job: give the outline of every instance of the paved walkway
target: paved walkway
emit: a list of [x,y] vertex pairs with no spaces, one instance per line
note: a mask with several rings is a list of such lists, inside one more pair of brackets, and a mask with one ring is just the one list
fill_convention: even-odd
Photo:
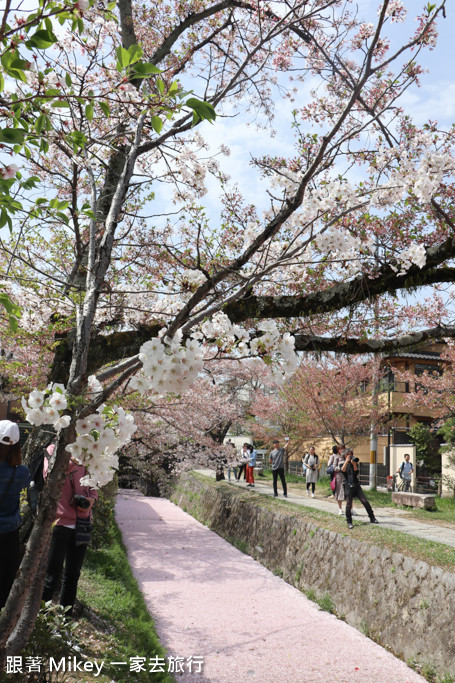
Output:
[[[382,526],[428,540],[455,547],[455,528],[440,526],[436,523],[430,524],[408,517],[406,511],[389,508],[378,508],[374,511],[376,517]],[[338,506],[333,499],[315,497],[314,499],[294,490],[292,484],[288,484],[288,501],[297,504],[322,510],[334,514],[338,514]],[[255,489],[246,488],[246,490],[253,490],[257,493],[269,496],[273,496],[272,482],[262,483],[259,478],[255,476]],[[356,515],[353,519],[354,526],[357,520],[366,522],[368,517],[361,503],[354,498]],[[203,474],[215,478],[215,471],[208,470],[197,470]],[[237,487],[246,487],[245,481],[236,482],[232,480],[231,485]],[[279,480],[278,485],[279,498],[282,499],[281,492],[281,484]],[[364,488],[367,498],[369,492]]]
[[[123,491],[117,498],[116,515],[128,552],[130,563],[155,621],[161,641],[171,655],[182,658],[184,673],[176,675],[177,682],[206,683],[278,683],[424,683],[424,679],[375,643],[332,615],[321,611],[300,592],[245,555],[166,499],[144,497],[134,492]],[[203,657],[202,673],[188,672],[188,657]]]

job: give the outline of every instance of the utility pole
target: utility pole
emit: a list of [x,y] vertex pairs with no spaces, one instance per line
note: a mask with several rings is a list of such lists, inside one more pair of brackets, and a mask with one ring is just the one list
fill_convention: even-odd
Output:
[[379,373],[378,370],[380,366],[377,364],[374,369],[373,376],[372,405],[372,416],[370,430],[370,456],[369,479],[369,490],[376,490],[377,482],[377,445],[378,441],[377,428],[377,418]]
[[[380,377],[380,360],[377,364],[375,360],[373,376],[372,401],[372,414],[370,430],[370,456],[369,479],[369,490],[376,490],[377,484],[377,462],[378,426],[377,422],[378,406],[379,383]],[[379,320],[378,301],[377,296],[374,301],[374,335],[376,339],[378,335]],[[377,270],[379,258],[379,244],[378,239],[376,236],[375,255],[375,264]]]

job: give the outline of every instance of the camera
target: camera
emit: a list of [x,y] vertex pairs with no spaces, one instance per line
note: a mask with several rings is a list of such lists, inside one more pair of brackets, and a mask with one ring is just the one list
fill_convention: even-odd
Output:
[[90,504],[90,501],[84,496],[80,494],[76,494],[73,498],[73,504],[74,504],[78,507],[85,509],[89,508]]
[[358,457],[354,457],[353,456],[352,461],[357,463],[359,462],[359,458]]

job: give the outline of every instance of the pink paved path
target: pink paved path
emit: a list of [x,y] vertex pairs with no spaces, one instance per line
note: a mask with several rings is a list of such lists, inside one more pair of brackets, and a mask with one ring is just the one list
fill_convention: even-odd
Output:
[[204,656],[203,674],[186,673],[177,677],[178,681],[229,683],[259,682],[264,683],[421,683],[425,680],[389,653],[333,615],[321,611],[300,592],[242,553],[166,499],[142,497],[136,493],[123,492],[117,497],[116,515],[128,552],[130,563],[155,621],[161,641],[171,654],[186,658],[192,655]]

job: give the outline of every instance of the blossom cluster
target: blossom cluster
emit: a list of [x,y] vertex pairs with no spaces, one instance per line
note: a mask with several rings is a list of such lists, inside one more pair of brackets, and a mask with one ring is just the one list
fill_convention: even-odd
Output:
[[[407,11],[403,4],[400,0],[390,0],[387,8],[385,12],[385,17],[390,17],[392,22],[403,22],[406,17]],[[382,4],[378,10],[379,15],[382,10],[383,6]]]
[[85,418],[77,420],[76,427],[77,436],[76,441],[68,445],[66,450],[70,452],[72,459],[86,467],[88,474],[80,480],[82,485],[97,488],[104,486],[112,479],[114,471],[118,468],[118,451],[130,441],[133,434],[137,428],[132,414],[128,413],[121,407],[108,407],[104,405],[98,408],[97,413],[89,415]]
[[438,151],[426,150],[420,161],[416,161],[414,155],[420,145],[431,144],[431,136],[420,136],[415,140],[413,148],[407,149],[400,145],[392,149],[384,149],[376,155],[375,162],[378,167],[384,167],[395,159],[398,166],[391,171],[389,180],[378,189],[372,203],[379,207],[392,204],[406,198],[407,194],[411,191],[422,203],[429,203],[435,193],[439,188],[445,174],[453,172],[455,161],[453,155],[445,151]]
[[181,393],[190,387],[196,379],[203,366],[203,352],[202,347],[196,339],[189,339],[184,346],[181,342],[181,332],[171,340],[166,338],[162,340],[157,338],[146,342],[140,348],[139,358],[143,365],[142,372],[131,380],[130,387],[142,393],[154,392],[159,394],[166,393]]
[[[405,274],[413,264],[421,268],[425,266],[427,256],[425,246],[422,244],[412,244],[410,247],[402,251],[397,257],[397,259],[401,265],[401,269],[400,274]],[[395,269],[393,265],[390,266]]]
[[295,370],[297,362],[294,337],[288,333],[281,333],[275,321],[265,321],[259,324],[258,329],[262,334],[252,337],[249,331],[239,325],[232,323],[224,313],[218,312],[209,319],[203,322],[187,341],[183,343],[181,330],[171,340],[166,337],[162,339],[156,338],[146,342],[140,348],[139,358],[143,364],[142,371],[130,380],[130,388],[143,394],[152,392],[157,394],[174,393],[184,393],[190,389],[203,369],[204,357],[204,348],[215,347],[223,353],[232,352],[239,360],[254,357],[265,360],[275,366],[273,371],[277,381]]
[[34,390],[29,394],[28,401],[23,397],[21,402],[25,413],[26,419],[29,423],[36,426],[47,425],[51,425],[57,430],[67,427],[70,422],[70,416],[60,414],[67,409],[68,405],[66,391],[64,385],[55,383],[51,383],[44,391]]
[[282,334],[274,320],[267,320],[260,323],[257,329],[264,334],[251,338],[249,331],[239,325],[231,323],[230,319],[223,312],[218,312],[211,319],[204,322],[200,327],[200,332],[196,332],[193,336],[201,338],[215,339],[218,346],[228,350],[234,347],[238,358],[247,358],[253,356],[258,356],[276,364],[273,371],[276,381],[282,379],[284,375],[292,374],[297,365],[297,358],[294,350],[295,340],[291,334],[287,333]]
[[250,348],[252,353],[264,351],[270,357],[277,355],[282,359],[282,365],[271,370],[275,380],[278,383],[283,379],[284,375],[289,375],[293,373],[297,367],[297,357],[295,351],[295,339],[290,333],[286,332],[283,335],[278,328],[276,321],[270,320],[261,322],[257,328],[265,333],[262,336],[254,338],[250,343]]
[[[120,407],[110,408],[102,404],[96,412],[76,422],[76,440],[68,445],[66,449],[73,459],[86,467],[88,474],[81,480],[82,484],[97,488],[103,486],[112,479],[114,470],[118,468],[118,450],[129,442],[136,429],[133,416]],[[51,425],[57,430],[68,427],[71,421],[70,416],[60,414],[69,408],[69,398],[63,384],[52,383],[44,391],[34,390],[29,394],[28,400],[22,397],[22,405],[28,422],[36,426],[47,424]],[[89,393],[93,395],[102,391],[102,385],[91,375],[88,385]]]
[[[321,233],[316,237],[315,242],[316,246],[322,251],[327,250],[343,253],[349,251],[358,249],[362,246],[367,245],[362,243],[360,239],[357,239],[347,232],[343,232],[334,228],[332,229]],[[370,248],[374,246],[369,243]]]
[[183,286],[193,291],[206,281],[206,277],[201,271],[193,269],[185,269],[180,275],[180,279]]

